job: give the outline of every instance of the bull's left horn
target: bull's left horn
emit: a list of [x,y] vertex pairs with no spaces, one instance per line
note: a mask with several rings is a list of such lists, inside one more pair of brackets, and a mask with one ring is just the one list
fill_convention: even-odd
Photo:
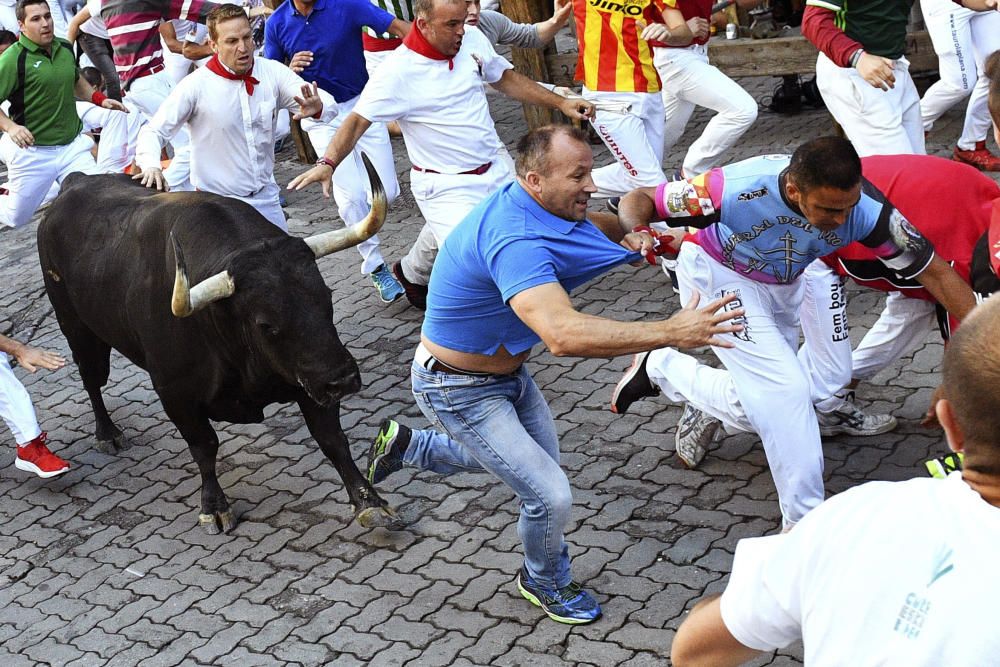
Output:
[[362,152],[361,156],[371,184],[372,200],[371,209],[366,218],[355,225],[339,230],[322,233],[304,239],[312,250],[317,259],[341,250],[355,246],[372,237],[380,230],[385,220],[388,204],[383,184],[377,172],[366,154]]
[[202,280],[193,287],[189,287],[185,261],[179,244],[171,231],[170,237],[175,255],[175,281],[171,303],[172,314],[177,317],[187,317],[215,301],[230,297],[235,291],[235,283],[227,270]]

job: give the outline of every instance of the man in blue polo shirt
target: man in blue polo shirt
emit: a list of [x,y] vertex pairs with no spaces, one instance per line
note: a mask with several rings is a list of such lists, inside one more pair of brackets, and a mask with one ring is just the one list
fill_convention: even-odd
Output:
[[[265,24],[264,58],[287,63],[291,69],[307,81],[313,81],[337,101],[341,113],[330,124],[308,119],[302,120],[302,127],[308,134],[316,152],[322,155],[339,126],[353,108],[368,79],[362,44],[362,28],[368,26],[380,32],[389,32],[402,36],[408,33],[410,24],[400,20],[366,0],[292,0],[279,6]],[[340,164],[333,176],[333,193],[341,217],[348,226],[361,221],[369,212],[370,186],[360,155],[362,151],[368,155],[380,176],[390,205],[399,192],[390,140],[384,123],[375,123],[363,136],[349,157]],[[391,303],[403,295],[402,287],[386,266],[379,249],[379,238],[375,236],[357,246],[363,259],[362,273],[369,274],[382,302]]]
[[571,486],[559,463],[559,445],[554,421],[542,395],[523,365],[533,346],[542,341],[557,356],[611,357],[662,346],[730,345],[716,337],[742,328],[727,321],[740,311],[715,313],[731,299],[722,299],[696,311],[697,299],[666,321],[623,323],[575,311],[567,292],[618,265],[636,260],[653,245],[647,233],[624,235],[620,229],[600,230],[586,219],[588,199],[596,190],[591,175],[593,160],[585,134],[567,125],[541,127],[520,139],[515,169],[518,178],[485,199],[454,229],[443,244],[432,271],[422,334],[411,372],[413,393],[421,410],[441,431],[412,429],[386,419],[372,448],[368,476],[374,484],[406,464],[443,474],[483,469],[503,480],[518,496],[521,506],[518,530],[524,545],[525,562],[516,579],[520,593],[558,622],[576,624],[594,622],[601,614],[599,603],[572,580],[568,550],[562,534],[571,512]]

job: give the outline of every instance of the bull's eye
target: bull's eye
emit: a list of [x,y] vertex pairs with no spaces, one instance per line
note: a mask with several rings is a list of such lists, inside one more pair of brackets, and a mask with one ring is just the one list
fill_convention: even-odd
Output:
[[266,337],[273,338],[277,337],[280,333],[280,330],[276,327],[266,322],[258,322],[258,326],[262,332]]

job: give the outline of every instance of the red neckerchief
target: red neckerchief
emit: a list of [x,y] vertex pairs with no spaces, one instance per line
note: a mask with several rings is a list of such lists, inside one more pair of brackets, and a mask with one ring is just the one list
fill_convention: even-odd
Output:
[[252,95],[254,91],[254,86],[261,82],[252,76],[252,65],[249,71],[242,75],[235,74],[228,70],[220,61],[216,53],[209,60],[206,66],[212,72],[224,78],[231,80],[241,80],[244,82],[248,95]]
[[403,40],[403,44],[414,52],[433,60],[447,60],[449,64],[449,71],[454,69],[453,57],[442,54],[437,48],[430,44],[417,26],[416,21],[414,21],[408,34]]

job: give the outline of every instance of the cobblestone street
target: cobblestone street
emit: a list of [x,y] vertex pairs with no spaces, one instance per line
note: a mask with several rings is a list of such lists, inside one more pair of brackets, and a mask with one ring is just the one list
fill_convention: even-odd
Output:
[[[605,616],[591,626],[569,627],[552,622],[519,595],[512,581],[522,562],[513,493],[487,475],[466,474],[446,478],[404,469],[379,487],[408,523],[402,530],[364,529],[354,523],[345,490],[294,406],[271,406],[262,425],[218,424],[220,481],[240,517],[233,534],[209,536],[197,527],[200,478],[185,444],[164,414],[145,373],[114,352],[112,377],[104,393],[112,416],[133,446],[114,457],[92,447],[93,416],[76,367],[32,375],[16,370],[31,395],[54,452],[71,461],[72,470],[47,482],[13,468],[14,442],[5,434],[0,452],[0,666],[259,665],[662,665],[685,610],[704,594],[722,590],[738,539],[777,532],[780,521],[776,494],[759,440],[751,434],[726,437],[697,471],[687,471],[673,453],[673,432],[681,407],[647,398],[621,418],[608,411],[610,393],[630,359],[554,358],[539,345],[528,365],[551,406],[562,440],[563,463],[574,490],[574,516],[568,532],[575,577],[597,594]],[[320,268],[333,292],[336,327],[362,369],[363,389],[343,402],[342,423],[360,468],[381,419],[392,416],[413,427],[427,426],[410,393],[408,369],[423,315],[403,301],[385,307],[360,269],[356,250],[320,259]],[[861,406],[898,417],[898,430],[869,439],[838,437],[825,440],[827,490],[831,495],[868,480],[900,480],[924,474],[922,461],[944,451],[943,437],[918,426],[937,378],[942,347],[934,331],[917,352],[857,391]],[[0,232],[0,332],[70,356],[43,289],[33,224]],[[680,306],[659,269],[620,267],[576,292],[573,300],[584,312],[625,320],[663,318]],[[791,152],[803,140],[830,131],[825,110],[780,117],[763,109],[756,124],[728,158],[735,160],[763,153]],[[409,167],[401,140],[394,140],[402,189],[381,235],[384,255],[391,262],[403,255],[423,223],[408,191]],[[341,225],[334,206],[315,188],[287,195],[291,233],[301,236]],[[850,314],[855,342],[880,312],[880,295],[851,288]],[[492,95],[494,115],[504,141],[511,149],[524,128],[520,107]],[[954,109],[929,138],[929,151],[946,155],[960,131],[962,109]],[[709,117],[698,111],[682,141],[666,157],[667,168],[675,167]],[[279,185],[304,169],[288,146],[278,156]],[[800,665],[801,647],[794,646],[752,664]],[[759,100],[776,84],[770,80],[745,82]],[[599,165],[610,159],[604,147],[594,147]]]

